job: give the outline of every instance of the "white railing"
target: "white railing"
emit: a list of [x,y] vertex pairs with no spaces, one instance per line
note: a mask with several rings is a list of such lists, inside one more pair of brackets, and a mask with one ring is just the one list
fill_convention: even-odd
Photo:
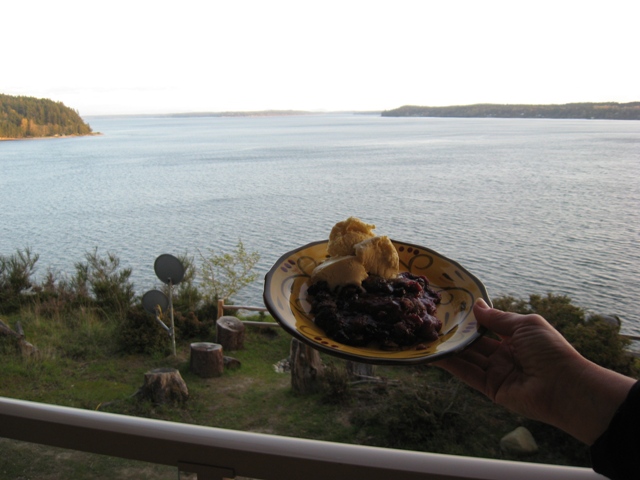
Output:
[[[251,306],[235,305],[229,305],[225,304],[225,299],[220,299],[222,300],[218,300],[217,315],[217,319],[220,319],[224,314],[225,309],[238,311],[242,310],[262,312],[268,312],[268,309],[264,307]],[[280,324],[275,322],[249,321],[247,320],[242,320],[243,324],[248,326],[265,327],[280,327]]]
[[225,299],[219,299],[217,305],[217,317],[218,319],[224,315],[224,310],[233,310],[237,311],[242,310],[262,312],[268,312],[267,308],[263,306],[262,307],[258,306],[253,306],[233,305],[225,304]]
[[218,480],[240,476],[258,479],[297,480],[357,480],[399,480],[410,479],[433,480],[595,480],[604,478],[589,469],[415,452],[327,442],[229,430],[148,419],[30,402],[0,397],[0,437],[176,467],[180,471],[196,473],[199,480]]

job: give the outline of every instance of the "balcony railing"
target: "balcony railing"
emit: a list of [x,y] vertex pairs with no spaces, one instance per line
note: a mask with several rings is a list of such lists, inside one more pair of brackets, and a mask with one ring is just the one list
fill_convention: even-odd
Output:
[[181,471],[196,473],[198,480],[219,480],[238,476],[258,479],[297,480],[357,480],[399,480],[410,479],[433,480],[592,480],[605,478],[588,469],[582,468],[475,458],[343,444],[221,429],[42,404],[0,397],[0,437],[175,467]]

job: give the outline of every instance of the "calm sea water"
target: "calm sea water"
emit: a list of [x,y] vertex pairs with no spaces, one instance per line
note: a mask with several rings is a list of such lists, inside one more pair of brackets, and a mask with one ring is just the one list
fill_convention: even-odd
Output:
[[27,246],[40,254],[39,275],[49,268],[70,276],[87,251],[112,252],[134,270],[134,284],[140,293],[159,284],[152,269],[155,258],[162,253],[187,254],[231,252],[240,239],[248,250],[260,252],[260,281],[243,291],[235,300],[260,305],[263,275],[281,254],[304,243],[326,238],[334,223],[352,215],[377,225],[377,233],[426,246],[462,263],[485,283],[491,295],[567,294],[579,305],[593,312],[621,315],[625,332],[640,334],[640,313],[636,303],[640,297],[640,122],[582,120],[387,118],[361,115],[329,114],[309,116],[250,118],[88,117],[88,122],[103,136],[0,143],[0,254],[7,255]]

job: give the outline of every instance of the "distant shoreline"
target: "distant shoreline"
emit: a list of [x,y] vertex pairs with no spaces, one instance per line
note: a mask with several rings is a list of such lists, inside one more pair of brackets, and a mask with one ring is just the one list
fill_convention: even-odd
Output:
[[84,115],[83,117],[88,119],[93,118],[107,117],[114,118],[130,118],[134,117],[145,118],[186,118],[209,117],[225,118],[242,117],[271,117],[294,116],[308,116],[334,114],[373,115],[381,115],[382,110],[368,111],[320,111],[322,112],[310,111],[278,110],[268,110],[266,111],[248,111],[226,112],[195,112],[173,113],[157,113],[145,114],[141,113],[125,114],[104,114]]
[[440,107],[418,106],[408,105],[391,110],[383,111],[381,115],[385,117],[436,117],[459,118],[508,118],[575,119],[628,120],[640,120],[640,102],[619,103],[613,102],[605,102],[601,103],[580,103],[533,105],[525,104],[480,104]]
[[154,118],[179,118],[202,117],[262,117],[285,116],[296,116],[322,114],[316,112],[284,110],[283,111],[275,110],[269,110],[267,111],[249,111],[227,112],[195,112],[173,113],[143,113],[121,114],[106,114],[84,115],[84,118],[96,118],[100,117],[123,118],[139,117]]
[[108,114],[86,115],[86,118],[108,117],[113,118],[204,118],[208,117],[223,118],[306,116],[336,114],[369,115],[387,117],[435,117],[458,118],[508,118],[583,119],[632,120],[640,120],[640,102],[619,103],[613,102],[601,103],[541,104],[481,104],[442,106],[435,107],[408,105],[389,110],[373,110],[311,111],[289,110],[239,111],[209,112],[159,113],[141,114]]
[[85,134],[63,135],[39,136],[15,137],[0,137],[0,142],[5,141],[11,141],[34,140],[59,139],[68,138],[80,137],[93,136],[100,136],[104,135],[100,132],[91,132],[93,133]]

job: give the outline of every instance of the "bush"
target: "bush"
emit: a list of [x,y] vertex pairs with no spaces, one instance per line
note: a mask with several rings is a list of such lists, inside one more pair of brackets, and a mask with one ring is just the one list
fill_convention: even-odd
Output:
[[210,257],[206,259],[201,253],[202,265],[202,283],[201,287],[204,291],[203,297],[206,302],[216,304],[219,299],[227,299],[257,279],[257,273],[251,272],[261,257],[257,252],[248,253],[245,249],[243,243],[239,240],[235,252],[218,255],[212,250],[209,251]]
[[44,280],[40,285],[34,286],[33,306],[35,314],[49,318],[59,318],[63,315],[67,315],[73,313],[87,303],[85,298],[80,298],[70,282],[63,278],[59,278],[55,272],[49,270]]
[[601,316],[591,317],[588,322],[573,325],[565,328],[565,336],[572,345],[587,358],[595,363],[623,374],[635,377],[639,373],[636,360],[626,351],[631,341],[619,335],[619,327],[607,322]]
[[465,437],[471,437],[473,433],[473,422],[469,422],[464,413],[464,401],[460,401],[459,391],[467,391],[456,379],[445,383],[427,384],[423,378],[416,376],[416,381],[383,388],[379,386],[367,391],[367,395],[359,399],[362,407],[353,409],[353,414],[350,420],[356,427],[360,428],[367,437],[377,439],[377,446],[393,448],[418,450],[436,452],[441,451],[444,445],[464,443]]
[[176,337],[185,340],[197,338],[198,339],[205,339],[213,336],[213,328],[216,322],[212,321],[204,322],[200,321],[194,312],[189,312],[185,314],[181,312],[174,312],[174,322],[177,334]]
[[119,258],[108,251],[106,257],[99,256],[97,247],[93,252],[85,253],[86,262],[76,263],[76,275],[74,281],[75,292],[80,296],[88,296],[92,293],[94,305],[106,316],[113,311],[118,318],[124,319],[133,302],[135,294],[134,287],[130,281],[130,277],[132,272],[131,268],[121,268]]
[[34,255],[28,247],[23,250],[18,250],[15,254],[8,256],[0,256],[0,311],[4,313],[9,313],[17,311],[24,302],[23,294],[32,287],[32,275],[34,274],[39,255],[35,253]]
[[171,349],[171,341],[169,336],[165,330],[158,324],[154,317],[139,306],[129,309],[118,335],[118,345],[123,352],[133,354],[169,354]]
[[557,329],[562,333],[569,326],[577,324],[584,323],[585,313],[582,309],[572,304],[569,296],[549,294],[545,297],[538,295],[531,295],[527,301],[509,296],[499,297],[493,300],[494,307],[504,311],[508,311],[523,314],[530,314],[534,313],[542,316]]
[[322,377],[322,394],[321,398],[324,403],[331,404],[345,404],[349,402],[351,398],[351,391],[348,376],[342,364],[342,368],[336,367],[335,363],[331,362],[326,365]]

